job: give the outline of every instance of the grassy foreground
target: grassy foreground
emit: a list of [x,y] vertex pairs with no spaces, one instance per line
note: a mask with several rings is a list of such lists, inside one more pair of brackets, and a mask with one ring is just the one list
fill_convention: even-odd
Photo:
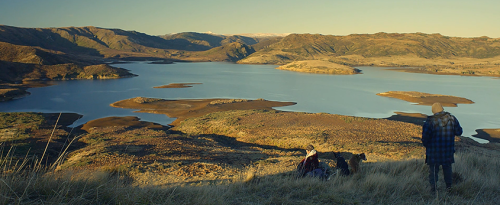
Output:
[[495,204],[500,198],[500,172],[500,161],[497,153],[487,157],[474,152],[457,152],[456,157],[457,161],[454,165],[454,170],[463,175],[463,181],[456,184],[451,193],[444,193],[444,184],[441,175],[437,196],[430,194],[427,179],[428,168],[422,160],[411,160],[369,163],[363,164],[361,172],[353,176],[345,177],[336,176],[327,181],[308,178],[296,179],[291,172],[264,176],[259,175],[258,167],[250,167],[247,172],[243,172],[231,182],[216,182],[198,186],[177,184],[169,186],[157,187],[138,187],[130,186],[126,176],[106,172],[90,171],[65,171],[57,172],[44,170],[22,169],[7,158],[2,158],[0,185],[0,204],[59,204],[63,203],[76,204]]
[[[437,195],[431,195],[427,180],[428,172],[416,143],[400,144],[399,152],[415,149],[413,154],[400,156],[383,150],[385,146],[396,146],[398,140],[410,140],[418,126],[406,123],[326,114],[250,111],[232,111],[224,113],[216,113],[188,120],[178,128],[186,133],[128,127],[100,128],[91,129],[89,134],[80,134],[76,138],[80,144],[71,151],[64,162],[37,160],[47,150],[48,159],[55,159],[62,146],[57,146],[59,135],[71,136],[60,128],[47,129],[46,125],[53,124],[39,115],[28,113],[6,114],[0,124],[3,129],[0,160],[0,204],[6,204],[495,204],[500,198],[500,147],[498,143],[481,144],[465,139],[457,141],[456,163],[453,170],[461,176],[455,183],[451,193],[444,192],[443,177],[441,173]],[[345,152],[360,149],[368,151],[368,162],[362,163],[360,173],[347,177],[333,176],[327,181],[310,178],[296,179],[293,166],[304,155],[290,148],[280,148],[280,133],[286,133],[287,140],[301,145],[306,142],[314,143],[321,152],[320,160],[328,162],[327,147],[313,139],[303,138],[320,130],[324,137],[320,141],[330,142],[330,131],[324,129],[320,123],[327,121],[355,132],[353,127],[360,129],[354,133],[334,132],[337,140],[335,150]],[[370,133],[371,138],[364,137],[367,142],[379,139],[378,135],[393,135],[399,137],[384,139],[384,146],[367,150],[363,145],[341,140],[363,135],[364,131]],[[269,133],[268,137],[257,139],[256,127]],[[370,129],[372,122],[382,126],[386,129]],[[297,130],[282,130],[293,122]],[[296,121],[297,117],[308,119],[306,125]],[[409,128],[401,133],[395,128],[403,125]],[[27,139],[41,139],[31,144],[23,142]],[[217,166],[223,170],[204,170],[209,168]],[[254,122],[266,122],[260,126],[252,126]],[[261,160],[254,160],[250,155],[261,156]],[[206,121],[203,126],[195,122],[200,120]],[[46,147],[49,136],[54,140]],[[281,123],[268,125],[268,120]],[[385,151],[376,159],[376,152]],[[194,134],[195,129],[206,134]],[[234,137],[232,133],[240,133],[240,137]],[[218,159],[221,163],[209,164]],[[119,150],[120,146],[129,149]],[[261,150],[256,152],[251,147]],[[177,172],[179,177],[172,177]],[[229,139],[233,137],[240,142]]]

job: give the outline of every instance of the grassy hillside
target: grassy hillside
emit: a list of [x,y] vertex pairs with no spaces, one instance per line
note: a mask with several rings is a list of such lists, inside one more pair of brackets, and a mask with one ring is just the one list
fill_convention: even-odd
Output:
[[107,29],[89,26],[85,27],[43,28],[22,28],[0,25],[0,42],[4,42],[17,45],[32,46],[71,53],[76,53],[97,56],[121,58],[126,57],[146,57],[171,58],[182,58],[184,53],[190,53],[190,51],[203,51],[237,42],[242,44],[251,45],[272,38],[266,37],[267,38],[248,37],[236,35],[228,36],[189,32],[160,36],[152,36],[142,33],[134,31],[126,31],[118,29]]
[[125,31],[118,29],[105,29],[94,27],[76,27],[54,28],[21,28],[6,26],[0,26],[0,41],[18,45],[33,46],[72,53],[77,53],[91,55],[102,55],[106,57],[111,57],[116,55],[117,51],[143,53],[158,55],[165,55],[164,49],[171,48],[175,49],[175,45],[166,40],[159,37],[151,36],[141,33],[133,31]]
[[93,65],[93,62],[79,59],[65,53],[58,51],[51,50],[30,46],[22,46],[0,42],[0,73],[1,71],[0,81],[7,82],[18,82],[28,80],[42,80],[81,79],[95,79],[116,78],[134,76],[126,70],[103,64]]
[[256,51],[250,46],[238,42],[234,42],[222,46],[213,48],[209,50],[193,53],[184,59],[192,61],[224,61],[235,62],[246,57]]
[[348,66],[378,66],[401,67],[420,67],[416,69],[405,69],[405,71],[438,74],[476,75],[500,76],[500,39],[494,39],[486,37],[470,38],[449,37],[436,34],[425,34],[421,33],[399,34],[379,33],[375,34],[356,34],[345,36],[339,36],[312,34],[292,34],[270,45],[237,62],[255,64],[276,64],[283,65],[294,61],[309,60],[324,60]]
[[[500,76],[500,40],[486,37],[470,38],[449,37],[438,34],[426,34],[420,33],[398,34],[379,33],[375,34],[356,34],[345,36],[322,35],[316,34],[292,34],[285,37],[249,37],[236,35],[230,36],[188,32],[162,36],[151,36],[140,32],[92,27],[40,28],[20,28],[8,26],[0,26],[0,41],[14,45],[29,46],[71,54],[78,54],[71,57],[88,59],[116,58],[137,60],[142,59],[164,59],[169,61],[237,61],[241,63],[285,65],[294,61],[311,60],[322,60],[348,66],[357,66],[366,65],[398,67],[417,67],[419,68],[405,71],[441,74],[474,75]],[[237,45],[244,45],[246,51],[242,51]]]
[[73,59],[69,57],[63,52],[45,49],[39,47],[15,45],[10,43],[0,42],[0,61],[20,63],[30,64],[47,65],[52,65],[64,63],[75,62],[82,62],[77,59]]
[[170,35],[165,35],[160,37],[168,40],[172,40],[179,43],[185,44],[186,46],[185,50],[193,50],[202,51],[236,42],[248,45],[252,45],[257,43],[263,39],[259,38],[255,38],[237,35],[233,35],[229,36],[212,34],[201,33],[191,32],[185,32],[181,33],[178,33]]
[[[382,141],[400,152],[409,148],[420,149],[417,140],[402,133],[421,130],[418,125],[404,124],[405,131],[392,126],[400,122],[323,114],[252,111],[237,111],[228,113],[215,113],[189,121],[180,130],[190,130],[189,134],[179,131],[133,126],[129,127],[115,126],[90,129],[88,133],[64,128],[79,116],[63,115],[54,132],[51,127],[57,122],[58,114],[15,113],[1,114],[0,128],[3,151],[0,160],[0,182],[1,204],[45,204],[50,203],[109,204],[319,204],[495,204],[500,198],[499,185],[500,153],[498,144],[479,144],[464,138],[457,142],[456,162],[453,170],[459,174],[450,193],[446,193],[442,176],[438,184],[437,195],[430,195],[427,179],[428,169],[421,157],[414,158],[402,155],[384,153],[370,145],[361,143],[348,145],[353,135],[376,133],[383,134],[388,140]],[[308,178],[296,178],[294,171],[296,163],[306,154],[302,151],[305,142],[315,144],[320,154],[320,160],[334,165],[329,150],[340,151],[348,159],[350,151],[371,150],[359,173],[346,177],[335,175],[326,181]],[[320,124],[326,119],[337,119],[335,123],[323,123],[324,128],[333,130],[322,130]],[[398,156],[392,160],[376,157],[380,155]],[[368,141],[377,139],[379,135],[366,136]],[[307,119],[300,122],[288,114]],[[347,126],[346,129],[334,130],[335,126]],[[39,159],[45,153],[45,157],[41,164]],[[278,123],[283,122],[283,127],[269,122]],[[297,129],[289,131],[285,127]],[[402,136],[393,136],[399,132]],[[370,126],[373,122],[378,126]]]
[[336,56],[349,55],[360,55],[364,57],[377,57],[398,55],[402,56],[412,54],[422,58],[434,58],[441,57],[445,58],[456,57],[487,58],[494,57],[500,55],[500,39],[482,38],[456,38],[448,37],[437,34],[424,34],[420,33],[408,34],[396,34],[378,33],[376,34],[366,34],[364,35],[356,34],[345,36],[322,35],[316,34],[292,34],[284,38],[278,43],[274,44],[269,50],[277,50],[298,55],[307,58],[313,57],[317,55],[332,55]]

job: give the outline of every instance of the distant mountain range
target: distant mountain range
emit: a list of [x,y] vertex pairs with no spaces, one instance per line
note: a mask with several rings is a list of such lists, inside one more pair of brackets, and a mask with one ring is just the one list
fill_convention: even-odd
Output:
[[[275,64],[286,64],[294,61],[323,59],[346,65],[364,64],[358,59],[393,58],[397,56],[412,56],[418,59],[428,60],[437,59],[467,58],[482,59],[500,56],[500,39],[494,39],[486,37],[470,38],[449,37],[436,34],[413,33],[409,34],[391,34],[387,33],[367,34],[356,34],[345,36],[340,36],[313,34],[292,34],[284,36],[266,34],[222,35],[207,33],[188,32],[158,36],[153,36],[134,31],[129,31],[91,27],[41,28],[23,28],[0,25],[0,70],[2,74],[0,81],[12,82],[17,80],[43,78],[55,79],[79,76],[75,74],[66,74],[51,75],[47,73],[53,66],[64,67],[69,71],[71,66],[82,68],[86,66],[102,64],[111,60],[155,60],[176,61],[226,61],[242,63]],[[410,62],[402,65],[414,65]],[[372,64],[381,65],[388,62]],[[372,60],[363,62],[369,64]],[[41,74],[34,75],[34,71]],[[355,55],[356,61],[351,57]]]
[[[110,59],[115,60],[156,60],[179,61],[237,61],[256,51],[250,45],[266,41],[273,38],[255,38],[235,35],[231,36],[214,35],[190,32],[161,36],[153,36],[133,31],[126,31],[118,29],[106,29],[94,27],[39,28],[23,28],[0,25],[0,70],[1,74],[0,82],[12,82],[29,79],[33,80],[40,79],[64,79],[77,77],[90,78],[85,75],[71,71],[78,67],[81,71],[85,66],[102,64]],[[62,72],[53,75],[49,74],[55,65]],[[71,73],[64,73],[64,70]]]

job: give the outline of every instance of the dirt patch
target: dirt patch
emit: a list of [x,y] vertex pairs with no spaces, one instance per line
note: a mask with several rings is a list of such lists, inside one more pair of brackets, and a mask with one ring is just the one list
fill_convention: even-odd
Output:
[[[253,100],[229,99],[210,99],[188,100],[167,100],[152,98],[137,97],[135,98],[119,101],[111,104],[112,107],[126,108],[131,109],[140,109],[136,112],[144,112],[161,114],[165,114],[171,118],[177,118],[171,125],[176,126],[182,121],[188,118],[197,117],[210,113],[231,110],[269,109],[274,109],[272,108],[297,104],[293,102],[283,102],[269,101],[261,99]],[[224,103],[217,103],[219,102],[226,102]]]
[[441,102],[442,106],[453,107],[457,107],[457,104],[473,104],[474,102],[470,100],[465,98],[446,95],[434,94],[425,93],[413,91],[388,91],[390,92],[378,93],[377,95],[381,96],[394,98],[404,100],[410,102],[416,103],[419,105],[431,105],[436,102]]
[[194,87],[191,85],[201,84],[203,83],[172,83],[170,84],[161,86],[157,86],[153,88],[183,88]]

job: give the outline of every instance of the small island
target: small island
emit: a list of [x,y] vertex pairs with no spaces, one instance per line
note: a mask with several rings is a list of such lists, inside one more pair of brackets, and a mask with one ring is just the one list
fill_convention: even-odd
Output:
[[452,96],[448,95],[432,94],[420,92],[412,91],[388,91],[390,92],[379,93],[376,95],[387,97],[396,98],[402,100],[409,101],[407,102],[417,103],[417,105],[431,105],[436,102],[441,102],[442,106],[449,107],[457,107],[457,104],[473,104],[474,102],[470,100],[465,98]]
[[306,60],[302,61],[295,61],[282,66],[276,68],[276,69],[292,71],[299,72],[311,73],[324,74],[349,75],[356,74],[360,74],[361,72],[360,70],[352,67],[335,63],[329,61],[321,60]]
[[183,88],[194,87],[190,85],[201,84],[203,83],[171,83],[167,85],[158,86],[152,87],[155,88]]

